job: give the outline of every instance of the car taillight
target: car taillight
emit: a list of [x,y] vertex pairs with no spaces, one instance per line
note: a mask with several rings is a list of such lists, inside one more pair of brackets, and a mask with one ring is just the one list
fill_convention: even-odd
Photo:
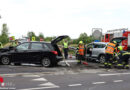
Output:
[[53,54],[58,55],[58,52],[56,51],[51,51]]

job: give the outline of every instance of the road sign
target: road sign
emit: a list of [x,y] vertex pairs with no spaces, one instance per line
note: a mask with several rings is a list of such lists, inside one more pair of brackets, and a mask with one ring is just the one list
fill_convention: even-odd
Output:
[[12,39],[15,40],[15,36],[12,36]]
[[40,41],[44,41],[44,39],[42,38],[40,38]]
[[9,38],[10,41],[15,40],[15,36],[12,36],[10,37]]

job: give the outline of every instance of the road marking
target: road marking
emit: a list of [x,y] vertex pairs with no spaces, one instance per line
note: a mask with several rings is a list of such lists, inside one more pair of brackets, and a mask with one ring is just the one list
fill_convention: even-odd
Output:
[[130,73],[114,73],[112,74],[97,74],[100,76],[108,76],[121,75],[129,75]]
[[[68,63],[78,62],[77,61],[77,60],[64,60]],[[60,61],[63,63],[64,63],[64,61]]]
[[71,87],[74,86],[81,86],[83,84],[70,84],[72,85],[67,85]]
[[91,84],[105,84],[107,82],[94,82]]
[[44,78],[38,78],[36,79],[31,79],[34,81],[48,81]]
[[46,83],[41,84],[38,86],[47,86],[56,87],[56,85],[50,82],[48,82]]
[[32,88],[20,89],[18,90],[39,90],[40,88],[40,90],[53,88],[61,88],[58,86],[49,86],[51,87],[47,86],[49,87],[42,87]]
[[115,80],[112,82],[123,82],[123,80]]
[[21,75],[24,77],[41,77],[38,75]]

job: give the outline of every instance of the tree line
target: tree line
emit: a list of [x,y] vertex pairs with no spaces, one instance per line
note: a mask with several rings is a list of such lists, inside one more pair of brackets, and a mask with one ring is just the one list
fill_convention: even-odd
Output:
[[[88,36],[87,33],[83,32],[85,33],[81,33],[77,39],[71,39],[71,37],[69,37],[66,39],[70,42],[68,43],[74,44],[78,44],[78,42],[82,40],[85,44],[89,43],[95,40],[91,37],[93,36]],[[3,23],[1,32],[0,37],[0,42],[3,44],[5,44],[9,42],[9,31],[7,25],[8,24],[4,24]],[[35,38],[36,41],[40,41],[40,37],[41,38],[45,41],[50,41],[56,38],[56,36],[48,37],[44,37],[43,33],[39,33],[39,35],[36,35],[33,31],[29,31],[27,34],[27,37],[31,39],[32,37],[36,37]],[[58,43],[61,44],[61,43],[62,42]]]

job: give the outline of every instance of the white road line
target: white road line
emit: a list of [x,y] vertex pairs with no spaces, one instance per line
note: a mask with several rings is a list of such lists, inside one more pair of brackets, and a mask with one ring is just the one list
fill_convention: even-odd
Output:
[[50,82],[46,82],[48,83],[44,83],[37,86],[47,86],[56,87],[56,85]]
[[31,75],[35,73],[12,73],[10,74],[0,74],[0,75],[5,76],[12,76],[15,75],[13,76],[22,75]]
[[97,74],[100,76],[108,76],[121,75],[129,75],[130,73],[114,73],[112,74]]
[[123,82],[123,80],[115,80],[112,82]]
[[81,86],[83,84],[70,84],[72,85],[67,85],[71,87],[76,86]]
[[105,84],[107,82],[94,82],[91,84]]
[[[67,63],[76,62],[78,61],[76,60],[65,60]],[[63,62],[65,61],[60,61]]]
[[31,79],[34,81],[47,81],[47,79],[43,78],[39,78],[35,79]]
[[24,77],[41,77],[38,75],[21,75]]
[[40,90],[53,88],[61,88],[58,86],[54,86],[56,87],[42,87],[32,88],[20,89],[18,90],[39,90],[40,88]]

